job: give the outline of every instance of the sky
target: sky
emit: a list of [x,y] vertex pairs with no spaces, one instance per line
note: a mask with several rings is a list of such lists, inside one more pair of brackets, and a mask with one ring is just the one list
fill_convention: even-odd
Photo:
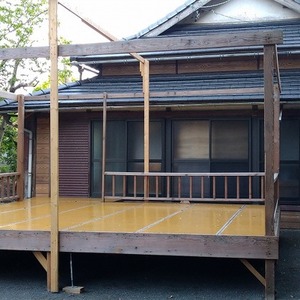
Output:
[[[147,27],[174,10],[178,7],[186,2],[186,0],[83,0],[63,0],[65,3],[70,4],[72,8],[76,8],[81,13],[91,19],[101,27],[120,39],[137,33],[141,30]],[[79,20],[64,8],[59,5],[58,9],[59,31],[59,35],[69,40],[74,44],[83,43],[101,42],[103,40],[99,34],[95,32]]]

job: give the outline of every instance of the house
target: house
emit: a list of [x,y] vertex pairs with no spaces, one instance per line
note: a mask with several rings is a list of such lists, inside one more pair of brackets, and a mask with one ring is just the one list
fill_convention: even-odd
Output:
[[[150,170],[160,172],[255,172],[263,170],[264,161],[263,154],[262,111],[263,94],[246,94],[185,95],[170,97],[150,97]],[[300,39],[299,4],[291,0],[292,8],[288,8],[275,1],[243,1],[242,8],[239,1],[218,4],[202,1],[188,1],[182,7],[133,37],[141,39],[155,36],[190,36],[199,34],[210,35],[217,33],[245,32],[253,30],[281,29],[284,33],[284,45],[277,45],[282,82],[281,107],[282,118],[281,125],[281,144],[280,201],[282,208],[290,210],[299,210],[300,200],[299,100],[300,90],[299,80],[300,68],[299,55]],[[221,49],[204,55],[198,50],[161,53],[145,53],[141,55],[150,61],[150,91],[154,93],[162,91],[188,91],[210,89],[242,88],[256,86],[263,76],[262,48],[257,47],[238,49]],[[96,99],[78,99],[60,100],[61,121],[60,144],[60,194],[66,196],[101,197],[101,116],[102,104]],[[108,100],[107,159],[106,171],[143,171],[143,98],[120,98]],[[80,67],[87,65],[97,70],[99,75],[93,78],[61,86],[58,93],[62,96],[66,94],[116,92],[142,92],[142,81],[137,61],[128,54],[115,56],[82,56],[72,57],[72,62]],[[25,103],[27,115],[26,127],[34,133],[34,163],[32,194],[49,196],[49,101],[32,100]],[[16,103],[11,105],[1,106],[1,113],[16,111]],[[256,22],[257,12],[268,5],[268,10],[261,11]],[[48,94],[47,90],[34,95]],[[242,22],[237,22],[239,14]],[[248,13],[249,6],[253,11]]]
[[[147,51],[138,54],[150,62],[150,104],[148,172],[155,174],[146,185],[144,180],[150,176],[145,170],[145,121],[143,79],[140,74],[139,63],[128,54],[92,55],[74,55],[71,60],[80,68],[86,65],[98,71],[97,77],[59,86],[59,196],[134,199],[194,200],[199,201],[219,200],[254,202],[262,200],[264,187],[260,177],[265,169],[264,128],[265,111],[264,106],[264,72],[263,49],[261,45],[247,46],[247,36],[252,32],[266,32],[279,29],[283,31],[283,43],[276,46],[281,74],[274,74],[282,90],[280,97],[281,134],[280,165],[280,204],[283,210],[298,211],[300,206],[300,116],[299,112],[300,82],[300,4],[296,1],[240,1],[234,0],[226,2],[192,0],[128,40],[146,41],[154,37],[157,44],[164,38],[172,39],[199,36],[213,37],[217,35],[246,37],[241,46],[186,49],[173,50],[171,43],[169,51]],[[35,196],[50,196],[50,154],[49,91],[45,90],[28,97],[25,102],[25,128],[33,133],[33,179],[27,189]],[[16,112],[18,105],[13,100],[0,104],[0,114]],[[277,258],[274,247],[271,259]],[[183,174],[175,179],[172,174]],[[161,179],[159,173],[168,174]],[[194,172],[199,178],[192,179]]]

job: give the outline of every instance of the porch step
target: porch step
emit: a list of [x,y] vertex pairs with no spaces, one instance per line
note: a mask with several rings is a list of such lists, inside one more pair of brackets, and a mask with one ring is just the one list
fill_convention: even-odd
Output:
[[281,216],[280,225],[281,229],[300,229],[300,211],[281,211]]

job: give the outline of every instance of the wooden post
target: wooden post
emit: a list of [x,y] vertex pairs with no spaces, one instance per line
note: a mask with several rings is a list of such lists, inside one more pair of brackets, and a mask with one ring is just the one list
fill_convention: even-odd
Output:
[[106,135],[107,117],[107,105],[106,107],[107,101],[107,93],[104,93],[103,98],[103,119],[102,142],[102,186],[101,184],[102,190],[101,194],[102,198],[102,201],[105,201],[104,197],[105,195],[105,178],[106,160]]
[[[145,59],[144,63],[140,63],[141,72],[143,80],[143,84],[144,104],[144,173],[148,173],[150,168],[149,169],[150,162],[149,164],[150,158],[150,126],[149,105],[150,92],[149,89],[149,61]],[[144,197],[145,199],[149,197],[149,178],[145,176],[144,179]]]
[[274,171],[275,173],[279,173],[280,161],[280,119],[280,92],[279,85],[275,83],[274,88]]
[[[266,235],[270,236],[274,236],[274,211],[275,207],[274,194],[274,88],[273,83],[274,61],[275,45],[265,45],[264,48],[264,136],[265,158],[265,225]],[[266,299],[275,299],[275,260],[265,260],[265,277],[266,281],[265,294]]]
[[17,96],[18,106],[18,126],[17,147],[17,171],[19,175],[17,183],[17,195],[19,196],[19,200],[23,200],[24,196],[24,117],[25,113],[24,104],[24,97],[23,95],[19,95]]
[[58,27],[57,18],[57,0],[49,0],[49,33],[50,55],[51,66],[50,83],[51,90],[50,91],[50,160],[51,176],[50,181],[51,189],[50,187],[51,195],[51,248],[50,271],[51,276],[50,281],[50,292],[59,292],[58,280],[59,252],[59,230],[58,226],[59,222],[58,212],[59,180],[59,122],[58,99],[58,62],[57,25]]

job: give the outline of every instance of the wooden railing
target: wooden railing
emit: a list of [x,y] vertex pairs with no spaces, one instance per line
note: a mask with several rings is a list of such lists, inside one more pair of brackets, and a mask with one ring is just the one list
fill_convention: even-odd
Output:
[[148,173],[138,172],[105,172],[105,179],[104,200],[149,200],[172,201],[223,202],[264,202],[264,189],[265,173],[261,172],[251,173],[168,173],[152,172]]
[[16,172],[12,173],[0,173],[0,202],[7,202],[16,200],[20,197],[17,194],[17,181],[20,174]]

